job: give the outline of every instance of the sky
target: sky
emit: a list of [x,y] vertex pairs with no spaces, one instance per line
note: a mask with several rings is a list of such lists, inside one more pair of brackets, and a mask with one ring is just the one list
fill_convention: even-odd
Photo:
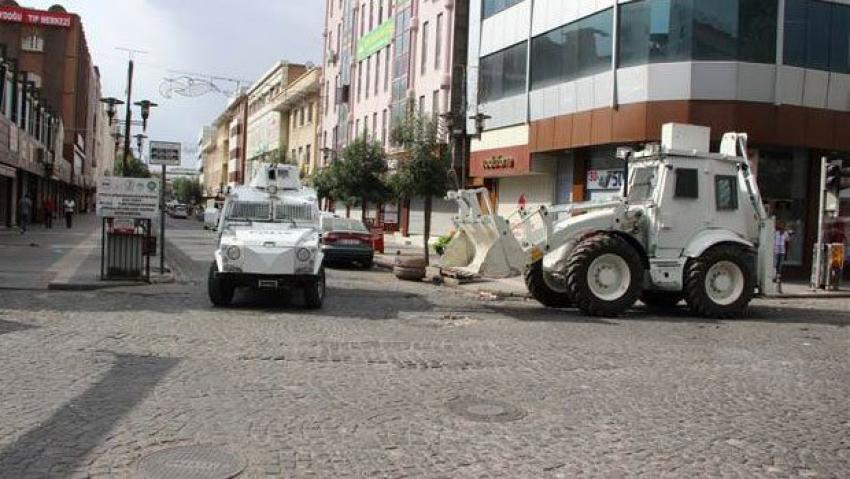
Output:
[[[147,51],[134,58],[133,101],[148,99],[160,105],[151,112],[147,133],[149,139],[183,142],[183,167],[197,167],[197,141],[202,127],[211,123],[225,107],[228,97],[212,91],[200,97],[163,96],[160,89],[163,79],[181,76],[171,71],[189,72],[254,81],[279,61],[322,63],[324,1],[318,0],[17,0],[21,6],[43,10],[57,3],[81,17],[94,64],[100,68],[103,95],[126,99],[128,53],[115,49],[119,47]],[[234,84],[219,81],[220,88],[233,89]],[[134,106],[133,117],[139,120],[139,110]],[[133,134],[139,133],[142,127],[134,127]],[[117,118],[125,116],[123,108]]]

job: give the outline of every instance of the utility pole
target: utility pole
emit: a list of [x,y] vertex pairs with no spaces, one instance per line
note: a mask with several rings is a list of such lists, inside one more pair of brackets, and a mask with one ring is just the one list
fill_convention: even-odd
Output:
[[124,144],[122,166],[121,172],[123,177],[127,175],[127,164],[130,152],[131,115],[131,111],[132,101],[131,103],[132,90],[133,72],[134,68],[133,55],[137,53],[148,53],[144,51],[128,48],[116,47],[117,50],[125,51],[129,54],[128,69],[127,94],[125,117],[125,123]]

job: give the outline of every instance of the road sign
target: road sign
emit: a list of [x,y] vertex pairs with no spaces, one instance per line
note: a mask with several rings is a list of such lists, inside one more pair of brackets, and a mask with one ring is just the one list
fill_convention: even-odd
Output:
[[150,144],[150,159],[149,164],[154,165],[179,166],[181,163],[180,155],[181,149],[181,143],[175,142],[151,141]]
[[156,218],[159,212],[160,192],[160,183],[158,179],[145,178],[104,177],[99,180],[96,199],[97,215],[101,217],[124,218],[129,219],[142,218],[151,219]]

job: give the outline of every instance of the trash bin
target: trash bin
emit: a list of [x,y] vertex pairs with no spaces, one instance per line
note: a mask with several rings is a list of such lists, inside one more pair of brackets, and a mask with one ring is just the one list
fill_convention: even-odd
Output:
[[370,231],[372,239],[372,245],[374,251],[382,254],[384,253],[384,232],[382,228],[371,228]]
[[103,279],[112,280],[149,280],[149,257],[152,247],[155,252],[156,245],[151,240],[149,219],[128,220],[107,218],[104,224],[104,248],[102,272]]

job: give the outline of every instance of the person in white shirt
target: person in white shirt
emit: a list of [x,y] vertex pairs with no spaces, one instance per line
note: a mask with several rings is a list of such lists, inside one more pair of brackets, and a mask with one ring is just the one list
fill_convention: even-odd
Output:
[[788,243],[790,239],[790,233],[786,230],[784,222],[781,221],[777,222],[774,237],[774,264],[777,282],[781,280],[781,274],[784,263],[787,258],[788,248]]
[[74,199],[70,198],[63,201],[63,208],[66,220],[66,228],[72,228],[73,216],[75,212],[76,206]]

